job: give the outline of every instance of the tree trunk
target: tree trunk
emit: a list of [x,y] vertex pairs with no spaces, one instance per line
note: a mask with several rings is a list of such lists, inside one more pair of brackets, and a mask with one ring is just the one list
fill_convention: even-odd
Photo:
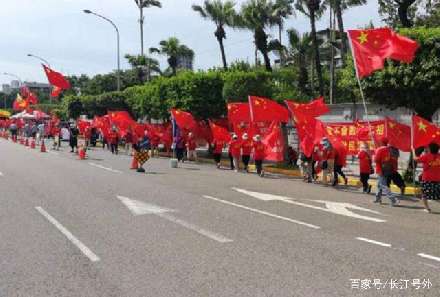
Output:
[[264,59],[265,65],[266,70],[270,72],[272,72],[272,69],[270,59],[267,51],[261,51]]
[[281,46],[282,44],[282,25],[281,23],[279,24],[278,25],[279,33],[278,31],[279,37],[279,42]]
[[342,65],[345,66],[345,58],[348,51],[347,44],[347,39],[344,30],[344,26],[342,14],[341,4],[341,0],[336,0],[335,3],[335,7],[334,7],[336,15],[341,42],[341,51]]
[[143,25],[144,21],[143,12],[143,7],[140,7],[140,17],[139,21],[140,25],[140,30],[141,48],[141,56],[144,56],[144,40]]
[[405,0],[401,2],[397,2],[399,6],[398,8],[398,12],[400,21],[404,27],[408,28],[413,26],[413,25],[412,21],[408,18],[408,13],[409,7],[416,1],[414,0]]
[[314,46],[315,65],[319,83],[319,92],[320,96],[324,96],[324,85],[322,73],[322,69],[320,59],[319,47],[317,38],[316,29],[315,16],[315,12],[313,9],[310,13],[310,17],[311,29],[313,48]]
[[227,70],[228,68],[225,52],[223,41],[223,38],[219,37],[217,37],[218,42],[219,42],[221,53],[223,65],[224,70]]

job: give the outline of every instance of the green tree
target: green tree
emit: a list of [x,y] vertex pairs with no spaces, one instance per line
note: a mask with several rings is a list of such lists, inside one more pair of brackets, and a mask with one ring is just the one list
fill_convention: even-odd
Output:
[[144,19],[143,10],[144,8],[155,7],[161,8],[162,6],[160,1],[158,0],[134,0],[139,9],[140,16],[139,20],[140,26],[141,49],[141,56],[144,56],[144,34],[143,29]]
[[250,30],[254,32],[254,40],[256,48],[260,51],[263,56],[266,70],[268,71],[272,71],[271,62],[269,56],[270,51],[274,49],[268,41],[268,35],[265,31],[266,28],[269,28],[276,24],[276,20],[274,16],[274,3],[270,0],[249,0],[242,5],[240,15],[237,17],[236,22],[237,27]]
[[133,69],[137,71],[138,78],[140,82],[148,81],[151,79],[152,73],[161,74],[161,71],[159,63],[157,60],[150,57],[138,55],[137,56],[133,55],[126,54],[125,57]]
[[176,76],[179,60],[183,58],[193,60],[194,58],[194,51],[187,47],[186,45],[180,44],[180,41],[175,37],[171,37],[167,40],[163,40],[159,42],[160,48],[150,48],[150,53],[156,53],[167,56],[167,60],[169,65],[172,70],[172,74]]
[[294,0],[275,0],[273,12],[273,16],[278,27],[278,40],[281,45],[282,45],[282,31],[283,33],[285,19],[286,19],[291,16],[295,13],[293,6],[294,2]]
[[289,57],[293,60],[294,65],[297,67],[298,75],[298,86],[301,91],[305,94],[311,95],[309,86],[308,81],[308,75],[307,66],[310,60],[313,53],[312,40],[310,33],[304,33],[302,36],[296,29],[288,29],[288,36],[289,44],[288,53]]
[[225,26],[233,26],[234,20],[236,17],[236,13],[234,8],[235,4],[234,2],[229,0],[225,1],[219,0],[205,0],[203,6],[197,5],[193,5],[192,9],[200,14],[204,19],[208,19],[214,22],[216,26],[216,30],[214,34],[219,44],[220,48],[223,65],[224,69],[227,69],[228,66],[224,46],[223,41],[226,37]]
[[321,0],[297,0],[295,7],[299,11],[309,18],[310,22],[312,43],[314,52],[314,57],[315,65],[319,83],[319,93],[322,97],[324,94],[324,83],[322,71],[320,55],[319,50],[319,45],[316,30],[316,22],[323,14],[327,6],[321,4]]
[[417,0],[378,0],[379,6],[379,13],[382,17],[382,20],[388,25],[394,28],[401,27],[399,26],[408,27],[412,27],[414,23],[414,19],[416,14],[417,8],[418,5],[412,5],[421,1]]

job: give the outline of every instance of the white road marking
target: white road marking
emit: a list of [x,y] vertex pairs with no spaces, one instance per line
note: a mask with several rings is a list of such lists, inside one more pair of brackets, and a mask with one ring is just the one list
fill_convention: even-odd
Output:
[[390,247],[393,245],[386,243],[385,243],[378,241],[365,238],[361,237],[356,237],[356,239],[362,241],[374,244],[385,247]]
[[69,231],[54,218],[41,207],[35,207],[36,210],[51,223],[64,235],[66,236],[68,240],[72,242],[79,250],[93,262],[97,262],[101,259],[95,254],[86,246]]
[[115,169],[109,168],[111,167],[106,167],[102,165],[90,162],[89,165],[94,166],[94,167],[109,171],[115,173],[121,173],[123,172]]
[[310,200],[310,201],[322,203],[326,205],[326,208],[308,204],[302,202],[294,201],[293,202],[293,198],[282,196],[270,194],[255,192],[237,188],[231,188],[236,191],[257,199],[264,201],[281,201],[290,204],[327,212],[340,215],[369,221],[381,223],[386,222],[386,220],[376,218],[357,214],[350,211],[348,208],[372,213],[381,215],[379,212],[361,207],[348,203],[344,203],[328,201],[318,200]]
[[57,155],[58,157],[59,153],[58,152],[50,151],[49,149],[48,153],[55,155]]
[[274,218],[282,220],[301,225],[311,228],[316,229],[320,229],[321,227],[311,224],[296,220],[281,216],[277,215],[264,211],[252,208],[242,205],[238,204],[228,201],[220,199],[210,196],[205,195],[202,197],[212,200],[217,201],[221,203],[237,207],[243,209],[247,210],[264,215]]
[[428,254],[420,253],[416,255],[418,255],[418,256],[428,259],[440,262],[440,257],[433,256]]
[[177,218],[167,213],[171,212],[175,212],[175,210],[165,208],[155,205],[132,199],[122,196],[116,196],[129,210],[135,216],[150,214],[155,215],[188,229],[221,243],[228,243],[234,241],[221,235],[204,229],[200,227],[190,223]]

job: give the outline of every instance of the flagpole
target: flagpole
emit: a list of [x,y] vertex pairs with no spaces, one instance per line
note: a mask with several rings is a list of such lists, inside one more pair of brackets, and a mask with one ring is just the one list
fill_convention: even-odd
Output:
[[352,55],[354,62],[354,66],[356,74],[356,77],[358,84],[363,105],[366,117],[366,120],[368,124],[369,132],[373,144],[375,144],[371,124],[369,119],[368,110],[364,94],[361,83],[357,66],[357,62],[355,54],[354,55],[352,40],[350,34],[348,34],[348,39],[350,42],[350,46]]
[[[415,161],[415,157],[414,139],[414,113],[412,113],[411,118],[411,154],[413,155],[412,157],[413,181],[413,182],[415,186],[416,176],[416,167],[417,165]],[[416,196],[416,192],[415,191],[414,196]]]

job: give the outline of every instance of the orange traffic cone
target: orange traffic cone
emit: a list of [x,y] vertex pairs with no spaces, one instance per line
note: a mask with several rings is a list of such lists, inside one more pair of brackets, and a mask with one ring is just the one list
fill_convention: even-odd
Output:
[[35,149],[36,145],[35,143],[35,139],[32,139],[30,144],[30,148],[33,149]]
[[80,147],[78,150],[79,161],[80,160],[85,160],[87,156],[86,155],[86,151],[84,147]]
[[139,166],[138,167],[138,163],[135,157],[133,156],[131,165],[130,169],[137,170]]
[[41,142],[40,152],[45,153],[46,151],[46,149],[45,144],[43,139]]

